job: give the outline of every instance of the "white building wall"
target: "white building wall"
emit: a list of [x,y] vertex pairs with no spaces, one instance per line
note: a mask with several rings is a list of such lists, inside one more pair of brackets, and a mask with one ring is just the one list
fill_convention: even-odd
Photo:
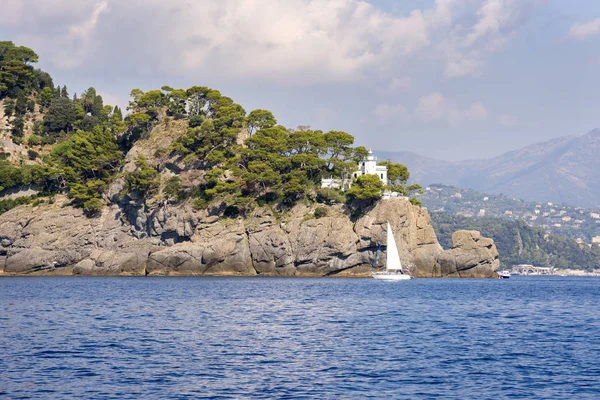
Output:
[[[352,177],[357,178],[362,175],[377,175],[384,184],[388,185],[387,166],[377,166],[377,159],[370,150],[365,160],[361,161],[358,165],[358,170],[353,173]],[[348,186],[349,187],[351,182],[349,180],[346,185],[339,179],[328,178],[330,179],[322,179],[322,183],[321,187],[326,188],[338,188]]]
[[358,170],[353,174],[354,178],[367,174],[372,175],[377,175],[386,186],[388,184],[387,167],[377,165],[377,158],[373,154],[370,150],[365,160],[358,164]]

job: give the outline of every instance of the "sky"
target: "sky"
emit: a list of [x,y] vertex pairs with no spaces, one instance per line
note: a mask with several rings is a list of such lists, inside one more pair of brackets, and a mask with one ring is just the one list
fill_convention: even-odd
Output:
[[388,151],[412,151],[428,157],[450,160],[486,158],[559,136],[584,134],[600,125],[600,1],[576,0],[173,0],[2,0],[0,11],[0,38],[33,48],[40,56],[39,67],[52,75],[56,84],[66,84],[71,94],[93,86],[102,94],[106,103],[126,106],[131,89],[151,90],[166,85],[177,88],[209,86],[236,100],[248,111],[258,108],[271,110],[281,124],[289,127],[310,126],[314,129],[347,131],[355,136],[357,145]]

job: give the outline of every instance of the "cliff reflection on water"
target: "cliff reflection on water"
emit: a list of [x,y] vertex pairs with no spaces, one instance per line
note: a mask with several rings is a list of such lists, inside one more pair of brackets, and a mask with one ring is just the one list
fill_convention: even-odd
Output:
[[224,398],[398,398],[475,398],[521,397],[540,398],[598,398],[600,394],[600,291],[598,278],[518,277],[509,280],[425,279],[395,285],[366,279],[230,278],[0,278],[0,397],[73,398],[193,398],[217,396]]

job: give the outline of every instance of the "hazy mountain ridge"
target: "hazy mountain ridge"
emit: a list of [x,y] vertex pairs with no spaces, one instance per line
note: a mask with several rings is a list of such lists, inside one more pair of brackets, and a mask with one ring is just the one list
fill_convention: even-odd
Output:
[[411,172],[412,179],[425,185],[438,183],[493,193],[502,193],[508,196],[521,198],[530,201],[550,201],[584,207],[600,207],[600,161],[597,156],[600,152],[600,129],[596,129],[583,136],[566,136],[535,144],[490,159],[468,160],[455,162],[432,159],[410,152],[376,152],[380,158],[405,163]]

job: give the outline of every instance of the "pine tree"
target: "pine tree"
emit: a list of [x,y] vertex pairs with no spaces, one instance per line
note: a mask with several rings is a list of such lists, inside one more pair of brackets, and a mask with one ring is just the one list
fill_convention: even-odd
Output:
[[122,121],[123,119],[123,117],[121,109],[117,106],[115,106],[113,111],[113,115],[115,118],[115,119],[117,118]]

